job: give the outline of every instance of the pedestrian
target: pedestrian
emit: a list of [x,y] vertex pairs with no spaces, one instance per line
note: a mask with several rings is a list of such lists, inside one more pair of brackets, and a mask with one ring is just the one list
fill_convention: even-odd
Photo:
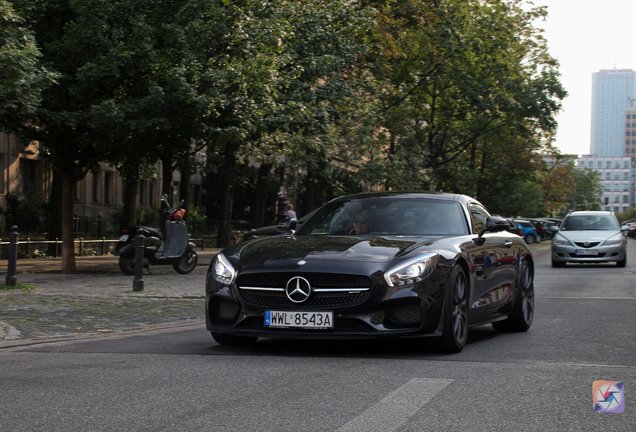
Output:
[[287,211],[286,209],[287,220],[293,220],[291,219],[297,220],[297,216],[295,211],[294,210],[294,205],[290,203],[287,203],[286,207]]

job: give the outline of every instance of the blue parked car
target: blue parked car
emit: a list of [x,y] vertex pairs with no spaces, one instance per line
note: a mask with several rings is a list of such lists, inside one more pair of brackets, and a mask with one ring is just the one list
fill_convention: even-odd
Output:
[[519,229],[523,232],[519,235],[524,239],[526,243],[531,244],[535,242],[541,242],[541,237],[536,230],[534,226],[530,221],[524,220],[515,219],[514,221]]

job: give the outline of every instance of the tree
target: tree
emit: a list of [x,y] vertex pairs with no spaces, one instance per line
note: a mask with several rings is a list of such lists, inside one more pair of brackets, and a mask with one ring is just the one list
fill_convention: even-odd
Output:
[[173,2],[165,1],[132,0],[95,3],[87,0],[58,0],[49,2],[16,1],[32,26],[42,51],[42,58],[46,65],[59,74],[57,83],[44,92],[41,107],[34,112],[30,137],[39,141],[50,156],[54,172],[54,184],[59,184],[61,211],[63,272],[75,272],[72,225],[73,187],[90,170],[97,169],[99,162],[106,161],[116,164],[127,179],[128,219],[134,212],[136,185],[140,175],[140,167],[153,162],[159,157],[163,160],[165,183],[170,184],[175,158],[191,150],[201,128],[201,114],[207,105],[204,97],[192,90],[198,87],[196,64],[189,64],[190,56],[181,29],[184,24],[179,13],[175,13]]
[[31,31],[26,27],[23,19],[16,12],[8,0],[0,0],[0,130],[9,131],[20,133],[39,105],[41,98],[41,91],[53,82],[55,75],[47,71],[40,63],[41,55]]
[[600,198],[602,190],[602,185],[600,177],[597,171],[589,168],[579,169],[573,168],[572,173],[574,187],[570,189],[567,199],[568,209],[601,210],[601,205]]
[[[540,31],[533,26],[533,21],[545,15],[545,9],[524,10],[521,0],[441,0],[432,2],[426,1],[391,2],[382,5],[379,21],[379,54],[374,69],[382,105],[380,142],[373,145],[384,152],[384,159],[376,159],[372,168],[386,188],[446,188],[451,185],[459,192],[466,191],[479,192],[485,158],[497,146],[504,146],[513,141],[526,144],[524,151],[531,152],[541,149],[555,126],[554,116],[565,93],[558,80],[558,64],[550,57]],[[457,169],[469,170],[465,184],[457,184],[457,176],[448,176]]]

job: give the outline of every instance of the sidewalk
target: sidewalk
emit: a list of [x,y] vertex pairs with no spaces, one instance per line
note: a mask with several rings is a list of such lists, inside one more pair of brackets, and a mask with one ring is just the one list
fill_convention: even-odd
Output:
[[[61,258],[21,259],[17,262],[17,281],[33,288],[29,291],[14,289],[0,292],[0,348],[21,345],[28,345],[44,340],[103,334],[143,329],[159,325],[180,324],[194,319],[204,326],[205,279],[208,265],[220,249],[198,251],[199,259],[197,267],[192,273],[185,275],[177,274],[170,265],[150,266],[150,274],[144,269],[144,290],[133,291],[133,276],[123,275],[118,268],[117,257],[111,256],[77,257],[77,274],[61,274]],[[0,266],[0,283],[4,283],[7,263],[4,259]]]

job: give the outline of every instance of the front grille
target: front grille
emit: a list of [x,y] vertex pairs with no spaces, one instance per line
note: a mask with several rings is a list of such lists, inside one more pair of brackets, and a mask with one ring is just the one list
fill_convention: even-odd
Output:
[[580,247],[586,248],[590,248],[595,247],[601,242],[587,242],[587,244],[584,242],[575,242],[576,245]]
[[[358,305],[367,300],[370,294],[371,280],[368,276],[339,274],[317,273],[262,273],[260,274],[246,274],[238,277],[237,282],[239,288],[243,287],[277,289],[281,291],[272,291],[253,289],[239,289],[241,298],[247,303],[270,308],[298,308],[331,309]],[[288,281],[294,276],[300,276],[308,280],[314,291],[307,301],[298,304],[289,300],[284,291]],[[314,292],[318,289],[342,289],[338,292]],[[367,291],[350,292],[363,289]]]
[[370,288],[371,284],[371,280],[368,276],[340,274],[320,273],[293,273],[288,272],[284,273],[268,273],[246,274],[240,275],[237,280],[238,287],[248,286],[253,287],[278,288],[285,288],[286,284],[292,277],[299,276],[308,280],[313,288],[338,288],[359,289]]

